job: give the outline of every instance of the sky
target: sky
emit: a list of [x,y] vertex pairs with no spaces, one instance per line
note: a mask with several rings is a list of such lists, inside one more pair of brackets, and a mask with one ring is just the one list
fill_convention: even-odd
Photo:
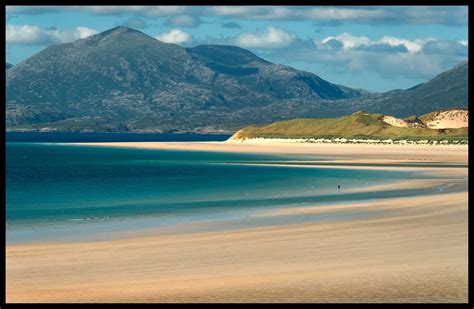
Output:
[[248,49],[266,60],[314,73],[320,77],[336,84],[380,92],[396,89],[405,89],[426,81],[468,58],[468,6],[247,6],[6,6],[6,62],[17,64],[52,44],[66,43],[93,35],[117,26],[125,26],[139,30],[161,41],[189,47],[205,44],[233,45]]

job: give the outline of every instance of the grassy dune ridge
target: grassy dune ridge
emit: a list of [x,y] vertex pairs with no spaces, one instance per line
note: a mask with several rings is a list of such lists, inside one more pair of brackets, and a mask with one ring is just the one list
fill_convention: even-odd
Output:
[[333,138],[360,139],[378,139],[383,140],[387,139],[398,140],[434,140],[438,141],[445,140],[451,141],[456,140],[468,140],[468,128],[446,129],[406,128],[392,126],[382,120],[384,115],[380,114],[371,114],[360,111],[350,115],[334,118],[317,119],[313,118],[302,118],[273,123],[269,125],[261,126],[249,126],[237,132],[234,136],[241,139],[254,138],[324,138],[328,139]]

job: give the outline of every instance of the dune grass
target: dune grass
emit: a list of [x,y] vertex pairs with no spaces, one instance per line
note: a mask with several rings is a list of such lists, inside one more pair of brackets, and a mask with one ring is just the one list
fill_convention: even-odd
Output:
[[371,114],[360,111],[350,115],[341,117],[320,119],[310,118],[303,118],[273,123],[269,125],[261,126],[252,126],[242,129],[239,133],[240,138],[324,138],[369,139],[377,139],[384,140],[388,139],[397,140],[446,140],[450,141],[457,140],[468,140],[468,128],[450,129],[440,129],[404,128],[391,126],[382,120],[383,114]]

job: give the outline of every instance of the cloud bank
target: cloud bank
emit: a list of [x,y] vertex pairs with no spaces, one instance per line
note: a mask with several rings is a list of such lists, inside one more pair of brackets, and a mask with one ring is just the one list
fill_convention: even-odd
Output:
[[358,36],[347,33],[342,33],[337,35],[325,37],[321,40],[314,39],[312,48],[302,48],[294,51],[291,55],[292,59],[298,59],[302,61],[314,61],[327,66],[338,67],[353,73],[368,72],[374,72],[386,79],[393,79],[401,76],[413,79],[428,79],[468,57],[467,41],[441,40],[434,38],[425,38],[412,40],[390,36],[384,36],[376,40],[372,40],[365,36]]
[[78,27],[71,29],[60,29],[56,27],[42,28],[35,25],[24,25],[6,25],[6,40],[7,44],[28,45],[45,45],[70,42],[78,39],[82,39],[98,33],[97,30],[86,27]]
[[[146,29],[158,39],[164,42],[192,46],[202,44],[236,45],[250,50],[270,61],[289,65],[317,73],[324,72],[337,81],[340,76],[344,76],[344,83],[350,86],[352,76],[371,76],[372,80],[385,79],[385,86],[403,79],[405,84],[426,80],[460,62],[467,59],[469,42],[465,36],[468,22],[468,6],[392,6],[333,7],[327,6],[16,6],[6,6],[7,19],[6,32],[7,52],[20,59],[31,51],[51,44],[68,42],[95,34],[96,30],[82,25],[75,28],[52,27],[46,28],[28,23],[14,24],[33,15],[54,14],[43,17],[49,20],[65,12],[79,12],[95,16],[107,16],[107,20],[115,19],[115,25],[123,25],[139,29]],[[420,31],[429,34],[417,38],[392,31],[395,25],[401,25],[409,31],[422,25],[426,29],[437,24],[443,32],[453,30],[453,35],[440,34],[444,39],[428,36],[437,34],[432,31]],[[305,37],[297,30],[299,26],[325,30],[312,32],[304,31]],[[370,25],[359,28],[368,30],[364,33],[354,34],[351,30],[359,24]],[[291,23],[292,32],[284,28]],[[216,28],[208,31],[214,24]],[[303,25],[298,22],[308,22]]]
[[293,21],[304,20],[310,20],[323,23],[340,23],[349,22],[365,24],[433,24],[459,26],[468,25],[468,11],[467,6],[428,6],[424,7],[416,6],[382,6],[372,7],[368,6],[358,7],[297,6],[7,6],[7,15],[21,14],[26,15],[37,15],[47,13],[70,11],[83,11],[95,15],[110,15],[120,16],[131,15],[151,18],[156,17],[166,17],[184,15],[197,17],[210,16],[231,17],[249,20],[289,20]]

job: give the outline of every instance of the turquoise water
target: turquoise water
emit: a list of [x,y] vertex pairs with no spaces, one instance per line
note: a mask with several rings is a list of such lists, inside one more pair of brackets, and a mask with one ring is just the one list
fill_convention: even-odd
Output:
[[[31,238],[51,239],[69,235],[79,236],[91,227],[89,235],[99,227],[110,232],[123,230],[133,222],[133,228],[147,228],[199,221],[227,220],[237,216],[244,218],[252,211],[275,207],[349,201],[363,199],[411,195],[410,190],[401,191],[345,194],[344,190],[421,176],[405,172],[352,169],[287,167],[271,165],[253,165],[248,163],[282,162],[298,160],[302,157],[249,154],[95,147],[58,144],[24,143],[6,143],[6,204],[7,240],[12,241]],[[337,184],[342,184],[342,191],[338,193]]]

